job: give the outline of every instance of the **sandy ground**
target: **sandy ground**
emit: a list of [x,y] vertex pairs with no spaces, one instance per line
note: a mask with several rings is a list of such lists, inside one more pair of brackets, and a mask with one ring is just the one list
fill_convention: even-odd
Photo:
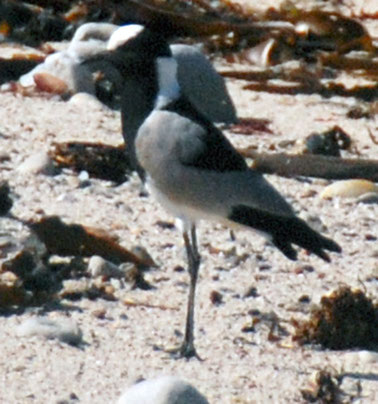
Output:
[[[25,159],[43,150],[49,150],[54,141],[100,141],[114,145],[122,143],[119,114],[91,102],[74,103],[43,97],[25,97],[11,93],[0,93],[0,152],[9,157],[0,163],[0,178],[8,180],[17,197],[12,213],[26,220],[42,214],[60,216],[63,220],[101,228],[119,237],[124,247],[144,246],[159,265],[145,276],[156,288],[150,291],[117,289],[117,301],[94,300],[60,301],[61,305],[29,309],[20,315],[0,316],[0,337],[2,352],[0,359],[0,402],[5,404],[74,402],[98,404],[114,402],[127,385],[142,377],[147,378],[165,374],[177,375],[191,382],[213,403],[284,403],[303,402],[299,389],[307,387],[311,374],[320,369],[331,369],[352,374],[345,378],[342,387],[347,393],[356,392],[359,384],[362,390],[358,403],[378,403],[378,354],[359,351],[330,351],[293,344],[289,335],[273,342],[268,340],[269,326],[263,322],[253,333],[242,332],[243,326],[250,322],[253,309],[278,317],[283,328],[292,333],[290,319],[308,317],[309,306],[326,293],[342,285],[364,288],[368,294],[377,296],[378,244],[378,205],[361,204],[352,199],[323,200],[318,195],[330,181],[315,179],[291,179],[269,176],[269,180],[292,202],[301,217],[313,219],[326,235],[336,240],[343,248],[342,255],[332,255],[332,263],[328,264],[302,252],[297,263],[289,261],[253,232],[241,231],[236,234],[236,242],[231,241],[227,230],[219,224],[203,223],[198,227],[202,259],[196,309],[196,338],[198,353],[205,360],[175,360],[155,347],[160,345],[171,346],[179,342],[183,331],[188,285],[188,273],[176,269],[186,263],[179,229],[162,228],[157,221],[173,222],[173,218],[152,200],[138,197],[139,183],[134,176],[120,186],[92,178],[86,188],[78,187],[77,175],[68,169],[55,176],[39,174],[21,174],[16,170]],[[378,118],[349,119],[345,113],[357,103],[351,99],[336,97],[325,100],[318,96],[292,96],[242,91],[243,82],[231,80],[227,84],[240,116],[269,119],[273,134],[240,135],[226,134],[237,147],[255,146],[260,150],[294,151],[307,135],[339,125],[350,135],[354,145],[349,157],[377,158],[378,147],[368,135],[368,130],[377,135]],[[16,331],[17,325],[39,312],[53,319],[71,318],[81,327],[85,343],[81,348],[38,337],[20,338]],[[25,235],[28,231],[15,221],[3,217],[0,221],[0,234]],[[224,301],[219,305],[213,304],[210,296],[213,291],[221,292]],[[256,287],[256,297],[243,297],[249,287]],[[298,302],[303,295],[309,295],[310,305]],[[134,307],[123,304],[125,299],[139,303]],[[297,270],[311,265],[312,271]],[[96,316],[100,309],[105,316]]]

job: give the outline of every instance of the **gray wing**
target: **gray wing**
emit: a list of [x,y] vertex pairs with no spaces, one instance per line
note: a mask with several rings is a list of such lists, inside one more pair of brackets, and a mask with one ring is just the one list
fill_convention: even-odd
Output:
[[178,98],[163,109],[172,112],[180,117],[187,118],[185,121],[185,130],[180,129],[180,134],[172,133],[172,136],[179,136],[178,141],[181,145],[179,152],[180,154],[180,161],[185,165],[194,167],[205,170],[211,170],[219,172],[234,171],[243,171],[249,169],[244,159],[236,150],[220,130],[219,130],[184,97]]

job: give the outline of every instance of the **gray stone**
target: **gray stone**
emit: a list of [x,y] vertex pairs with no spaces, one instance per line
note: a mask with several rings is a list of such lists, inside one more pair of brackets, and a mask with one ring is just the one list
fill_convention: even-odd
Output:
[[62,319],[54,320],[44,317],[34,317],[28,319],[17,327],[17,335],[21,337],[40,336],[50,339],[58,339],[59,341],[74,345],[79,345],[82,341],[82,332],[76,323],[68,319]]
[[164,376],[154,379],[146,380],[136,384],[131,387],[121,396],[117,402],[117,404],[209,404],[207,399],[190,384],[174,376]]
[[125,277],[125,272],[112,263],[99,256],[92,256],[88,263],[88,271],[91,275],[93,277],[103,276],[107,276],[112,278],[116,278],[120,279]]

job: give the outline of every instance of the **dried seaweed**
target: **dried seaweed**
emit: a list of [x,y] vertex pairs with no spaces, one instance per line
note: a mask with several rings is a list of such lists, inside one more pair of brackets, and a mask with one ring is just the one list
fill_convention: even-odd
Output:
[[330,83],[323,85],[319,83],[319,87],[310,85],[307,83],[302,83],[299,85],[290,86],[286,85],[281,85],[283,86],[268,84],[253,84],[243,87],[246,89],[254,91],[261,91],[278,94],[287,94],[291,95],[304,94],[312,94],[316,93],[326,98],[329,98],[333,96],[352,97],[366,101],[372,101],[376,99],[378,95],[378,84],[373,84],[369,86],[355,86],[351,88],[346,88],[343,84]]
[[145,261],[130,251],[122,247],[102,231],[77,224],[66,225],[58,216],[48,216],[36,221],[31,221],[27,223],[30,228],[45,245],[49,255],[72,256],[89,257],[94,255],[98,255],[117,264],[124,262],[131,262],[140,267],[148,266],[150,263]]
[[[42,2],[35,2],[39,7],[8,1],[3,2],[3,17],[1,33],[4,38],[24,42],[31,41],[37,45],[46,40],[59,40],[70,38],[77,26],[87,21],[108,21],[118,24],[131,23],[142,23],[173,40],[201,41],[210,52],[221,52],[229,60],[258,64],[265,67],[291,60],[302,61],[302,68],[293,71],[284,69],[277,71],[266,69],[260,72],[225,72],[225,77],[241,78],[255,83],[246,84],[245,89],[282,94],[308,94],[317,93],[325,97],[336,95],[343,96],[352,96],[364,100],[371,101],[378,96],[378,65],[374,57],[377,53],[371,38],[362,24],[358,21],[335,12],[318,10],[303,11],[288,3],[281,9],[270,9],[264,14],[258,16],[244,10],[228,1],[213,2],[204,0],[187,1],[179,0],[165,1],[153,0],[129,0],[124,2],[95,0],[83,2],[74,1],[56,2],[46,0]],[[372,84],[350,88],[334,82],[322,82],[322,78],[328,78],[329,74],[336,76],[342,70],[356,76],[362,76],[371,80]],[[108,94],[107,83],[100,82],[98,88],[98,92]],[[285,85],[270,84],[270,79],[281,79],[285,81]],[[363,50],[358,55],[351,54],[352,50]],[[5,76],[14,79],[9,74],[5,72]],[[313,65],[307,69],[306,64]],[[41,27],[45,27],[41,33]]]
[[[280,69],[267,69],[263,71],[233,71],[221,72],[221,75],[226,78],[232,78],[255,82],[242,87],[247,90],[280,94],[288,94],[292,95],[303,94],[312,94],[316,93],[326,98],[334,96],[353,97],[366,101],[374,101],[378,96],[378,84],[376,83],[355,86],[350,88],[338,83],[332,82],[322,83],[321,79],[316,76],[313,71],[309,70],[304,65],[299,69],[290,70]],[[282,85],[276,84],[269,80],[283,80]]]
[[15,275],[9,272],[0,273],[0,313],[5,309],[7,309],[13,306],[17,306],[25,304],[28,300],[29,297],[26,292],[22,284]]
[[51,158],[56,162],[59,167],[64,168],[71,168],[76,172],[80,172],[84,170],[88,172],[90,176],[101,179],[112,181],[119,184],[126,180],[126,173],[130,172],[130,165],[129,160],[123,146],[116,147],[99,143],[81,142],[68,142],[66,143],[55,143],[50,153]]
[[373,303],[361,290],[352,290],[348,287],[344,286],[324,297],[323,295],[319,306],[313,309],[308,321],[300,322],[293,320],[294,325],[296,329],[293,339],[301,344],[320,344],[322,347],[335,350],[355,348],[371,349],[378,350],[378,305]]
[[238,134],[247,135],[254,134],[257,132],[262,132],[272,134],[272,130],[267,126],[272,122],[266,119],[256,118],[239,118],[239,122],[231,126],[229,130],[233,133]]
[[326,155],[340,157],[340,150],[346,150],[350,148],[352,142],[350,137],[343,129],[338,126],[334,126],[333,128],[322,133],[314,133],[305,138],[305,153]]

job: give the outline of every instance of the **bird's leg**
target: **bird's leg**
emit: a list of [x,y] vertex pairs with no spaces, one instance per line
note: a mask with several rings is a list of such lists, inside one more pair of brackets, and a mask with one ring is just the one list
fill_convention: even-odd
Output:
[[191,227],[190,237],[187,231],[183,231],[183,235],[188,261],[188,270],[190,277],[190,285],[188,302],[184,340],[180,348],[174,351],[181,357],[189,358],[194,357],[201,360],[201,359],[198,355],[194,346],[194,316],[195,294],[196,285],[200,263],[200,256],[198,252],[195,226]]

